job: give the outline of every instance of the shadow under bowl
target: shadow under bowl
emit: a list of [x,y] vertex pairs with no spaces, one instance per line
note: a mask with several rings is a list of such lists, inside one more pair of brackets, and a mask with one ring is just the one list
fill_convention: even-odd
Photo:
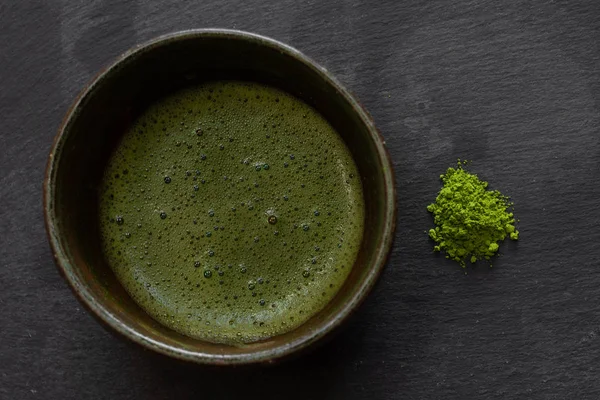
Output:
[[[327,71],[293,48],[262,36],[232,30],[194,30],[167,35],[131,50],[102,72],[84,89],[68,112],[56,138],[49,157],[44,185],[44,209],[47,232],[57,266],[81,302],[103,323],[129,339],[155,351],[180,359],[214,365],[243,364],[274,361],[310,347],[340,325],[359,305],[373,286],[386,261],[392,243],[395,225],[395,191],[392,167],[383,141],[366,111]],[[210,343],[182,335],[155,321],[134,302],[115,277],[102,252],[98,216],[98,189],[110,155],[126,130],[152,102],[177,89],[205,81],[222,79],[252,81],[271,85],[291,93],[319,111],[343,138],[357,165],[364,190],[365,212],[364,236],[357,259],[344,285],[328,305],[304,324],[291,331],[260,342],[237,346]]]

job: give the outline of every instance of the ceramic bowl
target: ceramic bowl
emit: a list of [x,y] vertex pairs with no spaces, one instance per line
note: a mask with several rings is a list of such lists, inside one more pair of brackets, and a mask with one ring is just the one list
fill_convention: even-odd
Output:
[[[86,308],[104,324],[123,336],[148,348],[175,358],[213,365],[224,365],[272,362],[303,350],[320,341],[342,324],[367,296],[383,268],[392,243],[395,224],[395,193],[392,167],[383,141],[368,114],[348,91],[324,69],[295,49],[274,40],[245,32],[225,30],[193,30],[166,35],[129,51],[96,76],[81,93],[67,113],[50,152],[44,184],[44,209],[47,232],[57,266],[76,295]],[[239,346],[210,343],[184,336],[155,321],[136,304],[117,280],[102,254],[98,222],[98,187],[110,154],[127,128],[150,102],[171,91],[198,81],[219,79],[251,80],[275,86],[296,96],[317,109],[341,135],[355,159],[364,189],[366,210],[364,238],[356,261],[344,285],[328,305],[304,324],[292,331],[255,343]]]

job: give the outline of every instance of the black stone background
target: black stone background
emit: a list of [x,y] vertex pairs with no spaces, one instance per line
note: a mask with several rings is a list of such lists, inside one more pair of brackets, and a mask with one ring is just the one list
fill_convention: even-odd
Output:
[[[590,1],[280,0],[126,1],[108,0],[2,0],[0,10],[0,399],[190,399],[194,398],[339,399],[600,399],[600,228],[600,138],[598,130],[600,115],[600,2]],[[274,368],[213,370],[177,362],[129,345],[107,332],[80,306],[54,267],[43,226],[41,203],[44,164],[57,128],[72,99],[95,72],[130,46],[170,31],[204,27],[236,28],[270,36],[300,49],[333,72],[368,107],[387,142],[396,171],[399,217],[396,239],[390,261],[372,295],[339,336],[314,352]],[[521,240],[504,244],[493,269],[479,268],[465,276],[456,264],[435,255],[425,232],[433,223],[425,208],[440,187],[439,175],[460,157],[472,160],[471,170],[514,199],[520,222]]]

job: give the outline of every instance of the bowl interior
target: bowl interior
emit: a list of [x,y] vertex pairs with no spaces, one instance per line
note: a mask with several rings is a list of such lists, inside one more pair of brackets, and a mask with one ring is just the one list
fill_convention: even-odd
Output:
[[[391,244],[394,222],[394,194],[392,173],[386,153],[374,127],[364,111],[327,73],[295,50],[265,38],[237,32],[206,31],[172,35],[132,51],[98,76],[77,101],[68,115],[51,154],[45,188],[45,208],[48,231],[59,267],[79,297],[101,320],[132,339],[156,350],[181,358],[213,363],[242,363],[275,359],[312,343],[335,327],[358,305],[372,285],[384,263]],[[316,108],[333,126],[342,137],[356,161],[364,188],[366,215],[364,238],[357,260],[342,289],[326,308],[296,330],[264,341],[238,347],[204,342],[181,335],[156,322],[132,300],[114,276],[102,253],[98,225],[98,187],[109,156],[128,126],[153,101],[169,92],[191,84],[218,79],[249,80],[269,84],[289,92]]]

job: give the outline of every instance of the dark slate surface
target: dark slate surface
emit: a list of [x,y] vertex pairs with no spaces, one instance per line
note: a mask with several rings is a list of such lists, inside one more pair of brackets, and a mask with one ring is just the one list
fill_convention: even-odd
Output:
[[[600,2],[590,1],[519,1],[337,0],[199,1],[143,0],[132,1],[6,0],[0,3],[0,245],[0,399],[176,399],[200,398],[379,399],[600,399],[600,227],[600,132]],[[127,48],[164,32],[199,27],[237,28],[271,36],[295,46],[327,67],[366,104],[386,139],[396,168],[399,199],[399,226],[391,260],[376,289],[343,333],[313,353],[272,369],[214,370],[182,364],[123,343],[104,330],[83,310],[54,268],[44,231],[41,207],[41,186],[45,161],[53,136],[70,102],[93,73]],[[473,160],[472,170],[515,199],[522,240],[501,246],[502,254],[492,269],[480,268],[465,276],[456,265],[430,253],[432,246],[424,232],[432,223],[425,207],[439,188],[438,176],[459,157]]]

